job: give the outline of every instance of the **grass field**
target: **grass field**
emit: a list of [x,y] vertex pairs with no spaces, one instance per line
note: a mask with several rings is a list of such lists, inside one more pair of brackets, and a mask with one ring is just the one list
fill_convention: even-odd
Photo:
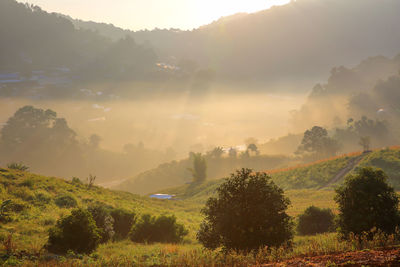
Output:
[[[145,196],[139,196],[124,192],[111,190],[52,177],[46,177],[25,172],[0,168],[0,201],[11,199],[16,208],[11,214],[12,222],[0,223],[0,261],[6,265],[47,266],[124,266],[128,265],[143,266],[163,266],[167,265],[190,266],[244,266],[252,264],[266,263],[277,260],[282,260],[297,256],[322,254],[354,250],[379,246],[394,245],[395,241],[389,238],[378,237],[375,241],[359,245],[354,242],[346,242],[339,240],[335,233],[312,236],[295,236],[293,250],[277,249],[264,249],[253,255],[232,254],[225,255],[218,252],[205,250],[195,239],[196,233],[202,218],[200,211],[208,198],[214,194],[216,188],[221,184],[223,180],[212,180],[196,187],[189,185],[164,190],[161,192],[176,194],[178,199],[170,201],[151,199]],[[55,199],[62,195],[68,195],[77,200],[77,206],[86,207],[92,203],[100,202],[111,206],[131,210],[137,214],[150,213],[154,215],[165,214],[175,214],[178,222],[184,224],[189,231],[182,244],[135,244],[128,240],[103,244],[90,255],[75,255],[71,253],[64,256],[48,255],[42,248],[47,241],[49,228],[55,224],[57,219],[70,213],[71,208],[61,208],[55,204]],[[333,190],[299,189],[290,189],[285,191],[285,195],[292,201],[288,211],[289,215],[296,217],[311,205],[323,208],[330,208],[337,214],[337,208],[333,199],[335,194]],[[388,161],[392,162],[391,168],[397,164],[398,150],[390,150],[385,152],[378,151],[370,154],[359,164],[378,163],[386,166]],[[308,166],[304,166],[299,168],[315,168],[323,166],[326,174],[343,165],[348,158],[342,157]],[[12,257],[6,252],[7,240],[12,235]],[[285,171],[293,173],[295,169]],[[301,173],[305,170],[296,170]]]

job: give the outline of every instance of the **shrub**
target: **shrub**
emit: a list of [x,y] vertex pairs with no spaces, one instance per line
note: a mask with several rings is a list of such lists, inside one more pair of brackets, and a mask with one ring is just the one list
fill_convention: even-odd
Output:
[[104,205],[100,204],[96,204],[89,207],[88,210],[91,214],[100,232],[101,238],[100,242],[103,243],[108,241],[112,239],[114,235],[114,220],[112,216],[110,214],[109,208],[108,208]]
[[83,182],[77,177],[73,177],[72,179],[72,183],[75,184],[83,184]]
[[334,215],[330,209],[321,209],[314,206],[310,206],[305,210],[303,214],[299,215],[297,229],[298,233],[302,235],[312,235],[320,233],[324,233],[333,230],[334,226]]
[[381,170],[368,167],[357,170],[359,171],[355,174],[348,177],[343,185],[336,190],[335,200],[339,207],[339,218],[338,222],[341,234],[347,238],[351,232],[358,235],[371,230],[373,228],[379,229],[386,233],[393,233],[399,224],[400,220],[398,209],[399,200],[393,188],[387,184],[387,175]]
[[42,223],[44,226],[54,225],[56,222],[57,221],[53,218],[47,218],[43,220]]
[[12,194],[17,197],[25,201],[30,201],[34,199],[35,197],[32,191],[30,190],[26,187],[15,187],[10,190],[9,188],[9,193],[11,190],[11,194]]
[[133,225],[132,229],[129,235],[132,241],[137,242],[142,242],[151,243],[155,242],[168,243],[176,243],[181,242],[183,238],[188,232],[183,225],[177,223],[175,215],[169,216],[163,215],[157,218],[152,216],[148,214],[144,214],[137,223]]
[[122,209],[114,209],[111,211],[111,215],[114,220],[115,239],[123,239],[127,237],[132,227],[136,220],[135,213]]
[[29,207],[29,205],[24,202],[20,200],[14,200],[7,206],[6,210],[10,212],[12,212],[19,213],[28,209]]
[[22,163],[10,163],[6,166],[10,169],[22,171],[26,171],[29,170],[29,167],[25,165]]
[[70,250],[76,253],[90,253],[97,247],[101,239],[100,233],[92,216],[89,211],[82,209],[76,209],[72,211],[71,215],[58,220],[56,226],[49,229],[49,238],[46,247],[49,252],[65,254]]
[[34,182],[32,178],[28,178],[26,179],[20,183],[20,186],[24,186],[29,188],[32,189],[34,185]]
[[35,194],[35,201],[39,203],[40,204],[44,205],[45,204],[49,204],[51,202],[52,198],[50,194],[44,191],[37,191]]
[[285,244],[289,244],[293,236],[292,229],[293,224],[291,218],[286,213],[290,200],[284,197],[283,190],[276,186],[267,174],[258,172],[253,174],[251,169],[242,169],[234,174],[217,188],[217,196],[209,198],[204,209],[201,210],[205,218],[196,237],[206,248],[215,249],[222,246],[226,250],[231,250],[247,252],[252,250],[256,250],[263,246],[276,247]]
[[12,202],[9,198],[8,200],[2,201],[0,205],[0,222],[7,222],[9,221],[9,217],[8,208],[11,204]]
[[61,195],[55,199],[55,203],[58,207],[63,208],[70,208],[77,207],[77,201],[73,196],[69,195]]

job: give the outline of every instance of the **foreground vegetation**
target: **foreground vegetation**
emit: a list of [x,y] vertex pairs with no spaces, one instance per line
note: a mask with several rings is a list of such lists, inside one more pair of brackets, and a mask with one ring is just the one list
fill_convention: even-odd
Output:
[[[172,201],[157,200],[85,184],[75,177],[72,181],[32,174],[18,169],[0,169],[0,202],[11,201],[9,219],[0,223],[0,259],[6,265],[16,264],[51,266],[84,266],[89,264],[96,266],[119,266],[124,265],[157,266],[173,265],[188,266],[216,266],[231,265],[242,266],[252,264],[268,263],[300,256],[308,256],[357,250],[366,248],[389,247],[396,245],[400,233],[396,232],[388,237],[377,231],[369,234],[373,239],[350,237],[347,241],[340,239],[336,233],[328,233],[311,236],[295,236],[293,240],[293,250],[281,248],[262,248],[254,254],[247,255],[233,252],[224,255],[220,250],[211,251],[204,249],[195,239],[202,217],[199,210],[222,182],[218,180],[210,181],[195,187],[188,185],[163,192],[177,193],[177,199]],[[48,232],[56,223],[57,219],[67,216],[77,207],[87,208],[93,204],[103,204],[116,208],[120,208],[134,212],[138,217],[148,213],[154,215],[175,215],[178,223],[184,225],[189,234],[178,244],[139,244],[127,239],[110,241],[102,244],[94,251],[86,255],[77,254],[71,251],[62,256],[49,254],[43,249],[48,239]],[[285,196],[292,200],[287,212],[291,216],[298,216],[312,205],[322,208],[330,208],[335,215],[339,212],[334,200],[335,191],[329,190],[302,189],[285,191]]]

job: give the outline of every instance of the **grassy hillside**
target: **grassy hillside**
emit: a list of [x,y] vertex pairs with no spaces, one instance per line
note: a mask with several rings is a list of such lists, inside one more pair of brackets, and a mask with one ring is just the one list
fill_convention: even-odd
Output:
[[[130,193],[110,190],[95,186],[89,188],[86,184],[64,180],[59,178],[42,176],[26,172],[0,168],[0,201],[11,199],[11,222],[0,222],[0,259],[6,260],[6,254],[4,245],[11,233],[15,257],[8,258],[6,264],[19,264],[24,262],[34,265],[40,263],[44,266],[65,265],[84,266],[88,264],[104,266],[138,263],[147,265],[183,264],[190,265],[196,262],[214,262],[223,265],[224,259],[216,252],[206,252],[196,240],[195,236],[201,220],[200,210],[209,196],[221,180],[209,182],[197,188],[191,188],[192,199],[169,201],[155,200],[148,197],[134,195]],[[185,238],[184,243],[179,245],[157,244],[148,245],[142,244],[135,244],[128,240],[103,244],[93,253],[87,256],[73,255],[66,257],[50,256],[42,249],[48,238],[48,229],[55,224],[57,219],[70,213],[73,208],[62,208],[56,205],[58,197],[67,195],[77,200],[77,206],[86,207],[92,203],[100,202],[115,207],[122,208],[134,211],[138,214],[144,213],[159,214],[172,214],[176,215],[178,222],[184,224],[189,231],[189,235]],[[289,215],[296,216],[311,204],[323,207],[335,208],[332,191],[298,190],[287,191],[287,195],[292,201],[292,205],[289,210]],[[247,259],[235,256],[232,260],[238,262],[254,261],[251,257]],[[298,242],[303,244],[305,239],[300,237]],[[186,190],[188,186],[180,188],[182,192]]]
[[[213,252],[204,252],[195,239],[195,235],[198,229],[201,219],[200,210],[211,192],[221,181],[209,182],[198,188],[192,189],[193,196],[197,195],[198,199],[169,201],[155,200],[148,197],[134,195],[130,193],[110,190],[95,186],[91,187],[83,183],[68,181],[59,178],[42,176],[26,172],[0,168],[0,201],[11,200],[10,213],[11,222],[0,222],[0,258],[6,255],[4,245],[11,233],[15,257],[9,258],[7,263],[38,262],[52,266],[64,260],[77,265],[94,264],[105,264],[129,262],[139,262],[144,265],[162,264],[175,261],[199,261],[210,260],[218,256]],[[77,200],[77,206],[86,207],[92,203],[100,202],[111,206],[134,211],[138,214],[144,213],[159,214],[174,214],[177,218],[178,222],[184,224],[189,231],[189,235],[184,239],[184,244],[176,245],[164,245],[160,244],[146,245],[135,244],[128,240],[117,242],[102,244],[95,252],[88,256],[70,256],[71,258],[57,258],[57,262],[49,262],[52,258],[48,256],[42,248],[47,241],[49,228],[53,226],[59,218],[69,214],[72,208],[63,208],[56,205],[58,197],[67,195]],[[295,216],[301,212],[312,203],[321,207],[329,207],[335,209],[332,191],[293,190],[286,193],[293,202],[288,214]],[[187,189],[184,186],[181,190]]]
[[[145,196],[138,196],[130,193],[110,190],[95,186],[90,187],[84,183],[68,181],[58,178],[41,176],[27,172],[0,168],[0,201],[11,199],[10,213],[11,221],[0,221],[0,261],[9,264],[23,264],[38,266],[83,266],[87,265],[100,266],[118,266],[125,265],[158,266],[173,265],[188,266],[201,264],[219,266],[227,265],[227,260],[233,264],[245,265],[260,262],[269,262],[301,255],[314,255],[323,253],[357,250],[354,246],[338,239],[335,233],[309,237],[296,236],[294,251],[261,251],[257,257],[231,254],[225,258],[216,252],[205,251],[195,238],[202,217],[200,211],[207,199],[214,194],[216,188],[222,183],[223,179],[209,181],[197,187],[187,184],[183,186],[161,191],[165,193],[173,193],[177,195],[177,200],[171,201],[155,200]],[[138,214],[149,213],[156,215],[161,214],[174,214],[180,222],[190,231],[182,244],[136,244],[126,240],[102,244],[96,251],[89,255],[77,255],[57,256],[47,254],[42,248],[47,241],[49,228],[61,217],[69,214],[72,209],[57,206],[57,199],[67,195],[77,200],[77,206],[86,207],[93,203],[100,202],[111,206],[134,211]],[[310,184],[320,181],[324,183],[350,160],[358,155],[351,155],[296,168],[271,172],[272,177],[279,183],[283,184],[286,177],[293,177],[286,182],[287,186],[285,193],[293,203],[287,212],[292,216],[296,216],[303,212],[308,206],[313,205],[324,208],[331,208],[336,214],[337,208],[333,199],[335,194],[331,188],[317,190],[316,187],[309,189],[295,189],[294,177],[301,177]],[[390,176],[390,183],[395,184],[398,179],[396,170],[400,155],[400,150],[395,148],[371,152],[364,157],[358,166],[371,165],[384,168]],[[14,253],[12,257],[6,257],[5,245],[11,233]],[[366,247],[374,247],[373,243]]]
[[[144,172],[124,182],[116,188],[118,189],[139,194],[144,194],[171,187],[179,186],[192,181],[192,175],[189,169],[192,168],[192,159],[188,158],[180,161],[174,161],[160,165],[156,168]],[[206,156],[207,166],[207,179],[211,180],[220,178],[228,175],[236,170],[244,166],[258,171],[286,165],[291,161],[290,157],[279,155],[270,156],[268,155],[261,155],[260,156],[229,158],[225,157],[217,158]]]
[[100,202],[116,208],[122,208],[134,211],[138,214],[144,213],[161,214],[165,213],[169,214],[174,213],[177,217],[179,222],[184,224],[191,232],[195,231],[196,225],[200,222],[200,217],[197,212],[197,207],[190,206],[186,203],[175,201],[165,202],[135,195],[125,192],[113,191],[99,187],[94,186],[90,188],[85,184],[75,183],[58,178],[46,177],[25,172],[17,171],[6,169],[0,169],[0,201],[11,199],[13,204],[11,206],[12,211],[11,214],[12,221],[5,224],[0,224],[0,238],[4,239],[6,234],[11,231],[15,232],[14,239],[17,247],[27,249],[32,245],[33,238],[35,246],[38,250],[46,242],[47,236],[47,231],[55,222],[59,217],[69,214],[71,208],[62,208],[56,205],[56,201],[58,197],[67,195],[77,200],[77,206],[86,207],[92,203]]
[[[242,158],[210,158],[206,157],[207,163],[207,179],[211,182],[196,188],[192,188],[188,185],[184,187],[190,190],[185,194],[195,195],[202,189],[206,190],[203,194],[210,191],[212,192],[221,181],[213,180],[229,176],[229,174],[242,167],[250,168],[256,171],[265,171],[270,174],[276,183],[281,187],[287,190],[294,189],[315,189],[322,188],[326,186],[333,187],[344,178],[348,171],[343,172],[344,175],[339,175],[341,171],[348,168],[350,172],[358,166],[371,166],[381,168],[389,175],[390,183],[397,188],[400,188],[400,151],[398,147],[391,147],[390,149],[376,150],[369,153],[356,152],[342,155],[306,164],[298,165],[289,168],[279,169],[279,166],[286,166],[294,163],[293,158],[282,156],[269,156],[265,155]],[[166,189],[167,188],[181,186],[184,184],[189,184],[192,180],[191,174],[189,170],[192,166],[191,159],[180,160],[160,165],[156,168],[142,173],[135,177],[126,181],[116,188],[134,193],[148,193]],[[333,178],[338,178],[338,181],[332,182]]]
[[390,178],[390,182],[395,188],[400,189],[400,147],[393,147],[391,148],[375,151],[366,157],[360,162],[359,167],[370,166],[383,169]]
[[[353,172],[358,168],[366,166],[370,166],[383,169],[389,178],[389,183],[397,189],[400,189],[400,147],[393,147],[385,149],[378,150],[367,153],[356,152],[308,164],[296,166],[285,169],[279,169],[267,171],[271,176],[275,183],[287,191],[289,198],[294,191],[294,196],[299,196],[298,192],[318,192],[318,198],[331,190],[343,181],[346,175]],[[209,197],[213,195],[216,189],[225,179],[216,179],[197,186],[187,184],[183,186],[159,191],[163,193],[175,194],[179,198],[199,203],[204,203]],[[348,171],[344,172],[342,176],[337,176],[342,170],[348,166],[352,167]],[[329,183],[335,178],[340,178],[334,183]],[[323,188],[326,190],[320,191],[315,191]],[[352,163],[356,163],[353,167]],[[296,200],[296,207],[298,203]]]

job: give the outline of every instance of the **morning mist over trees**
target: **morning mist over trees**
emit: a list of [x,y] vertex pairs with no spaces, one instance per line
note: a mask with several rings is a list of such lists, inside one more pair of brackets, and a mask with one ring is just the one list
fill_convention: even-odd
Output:
[[296,266],[300,264],[322,266],[345,266],[350,262],[356,266],[397,266],[400,262],[400,214],[398,209],[400,184],[400,3],[396,0],[311,0],[219,1],[172,0],[167,3],[160,0],[115,2],[100,0],[88,8],[88,2],[37,0],[0,0],[0,265],[9,266]]

